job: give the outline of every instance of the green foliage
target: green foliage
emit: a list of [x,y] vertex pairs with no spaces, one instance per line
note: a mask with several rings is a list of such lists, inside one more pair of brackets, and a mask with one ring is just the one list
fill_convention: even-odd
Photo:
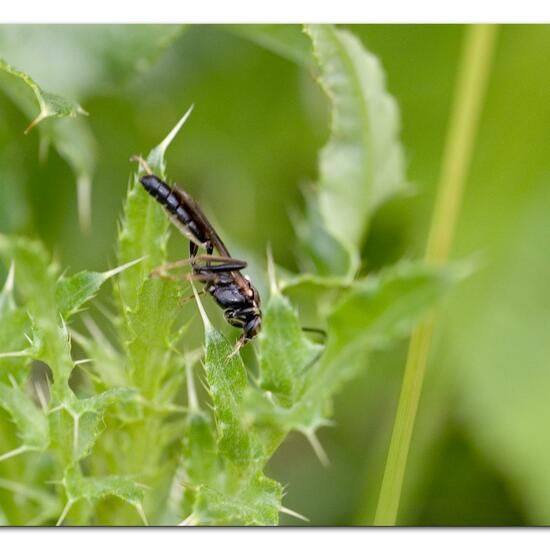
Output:
[[[39,113],[29,126],[26,131],[27,132],[42,121],[51,118],[75,117],[79,114],[86,114],[80,105],[74,101],[62,97],[56,94],[44,91],[29,75],[12,67],[4,60],[0,58],[0,70],[10,75],[19,79],[29,87],[32,92],[39,107]],[[30,112],[31,108],[24,94],[15,93],[15,89],[13,95],[14,99],[19,98],[23,109]],[[12,89],[7,82],[3,82],[5,89],[9,91]]]
[[265,328],[260,335],[260,369],[261,377],[258,385],[264,390],[271,393],[282,403],[286,405],[292,404],[300,393],[304,378],[302,374],[307,367],[318,358],[322,347],[314,344],[307,338],[301,328],[299,318],[288,300],[279,292],[275,290],[264,310],[264,320]]
[[142,260],[138,259],[106,272],[102,273],[83,271],[69,277],[61,277],[56,284],[55,294],[57,305],[63,317],[68,318],[79,311],[80,307],[96,296],[103,283],[113,276],[123,271],[127,268]]
[[[319,82],[332,102],[332,119],[331,138],[321,152],[319,162],[320,177],[317,206],[310,205],[311,216],[320,217],[327,232],[349,251],[351,256],[349,268],[344,274],[353,276],[358,264],[357,249],[365,235],[370,216],[381,203],[403,188],[405,182],[403,150],[399,140],[400,120],[396,102],[386,89],[385,76],[377,58],[363,48],[359,40],[349,32],[336,29],[329,25],[306,25],[306,31],[311,38],[320,69]],[[319,256],[327,264],[326,253],[332,254],[332,247],[327,250],[318,250]]]
[[[221,334],[196,297],[205,328],[203,365],[205,394],[195,392],[192,365],[196,351],[178,304],[183,285],[148,277],[152,270],[168,260],[169,219],[140,186],[141,166],[132,174],[118,234],[116,268],[103,272],[83,271],[63,276],[42,245],[22,237],[0,235],[0,256],[7,266],[15,265],[0,299],[0,345],[0,405],[14,422],[16,446],[0,450],[4,464],[22,464],[19,474],[35,462],[28,499],[48,504],[40,517],[32,505],[7,514],[9,523],[128,524],[276,525],[283,511],[283,485],[263,472],[290,431],[303,432],[323,461],[325,457],[316,431],[331,422],[333,398],[341,387],[369,364],[371,351],[389,347],[406,334],[418,319],[444,296],[457,277],[457,271],[431,268],[415,263],[400,263],[377,274],[359,275],[360,252],[372,215],[378,206],[402,187],[404,180],[397,108],[384,86],[384,76],[376,59],[348,32],[328,26],[310,26],[304,35],[295,29],[253,28],[234,31],[310,68],[308,36],[318,61],[319,80],[332,101],[331,137],[320,156],[319,183],[308,199],[308,214],[296,227],[310,260],[311,272],[290,274],[284,286],[271,268],[271,291],[264,297],[262,333],[253,345],[259,358],[257,374],[234,350],[234,338]],[[317,289],[312,305],[327,333],[326,343],[315,343],[304,330],[297,306],[283,291],[310,284]],[[100,327],[91,313],[80,314],[112,276],[114,283],[114,307]],[[190,112],[146,158],[154,173],[166,179],[166,151]],[[143,45],[130,34],[123,53],[114,52],[116,66],[141,55],[127,48]],[[35,362],[45,363],[52,373],[46,384],[34,371]],[[188,398],[183,399],[186,369]],[[110,59],[106,47],[98,57]],[[13,492],[28,490],[11,484]]]
[[311,51],[311,44],[307,37],[303,33],[300,25],[260,24],[245,24],[241,25],[227,25],[226,29],[252,41],[262,47],[266,48],[274,53],[308,68],[312,68],[314,63]]
[[[11,380],[12,386],[0,385],[0,400],[2,407],[8,411],[17,427],[20,447],[3,455],[5,460],[23,452],[39,452],[50,451],[57,457],[56,470],[63,478],[63,485],[69,504],[80,498],[91,498],[84,494],[79,496],[69,489],[71,476],[79,475],[84,486],[91,487],[97,483],[102,489],[98,494],[102,496],[108,493],[108,485],[102,485],[103,481],[83,477],[80,472],[80,461],[90,453],[103,429],[102,424],[106,408],[115,403],[123,403],[133,397],[133,392],[124,388],[110,390],[88,398],[78,398],[68,383],[75,364],[71,354],[70,336],[65,322],[77,307],[93,296],[102,282],[108,279],[112,273],[101,274],[100,280],[80,274],[71,278],[57,280],[57,270],[41,245],[25,239],[0,236],[0,255],[15,265],[15,287],[20,294],[31,322],[32,336],[25,349],[21,351],[25,360],[18,365],[19,370]],[[41,390],[35,389],[35,399],[43,400],[43,409],[37,406],[25,388],[27,382],[32,378],[29,368],[31,360],[41,360],[50,367],[54,379],[49,389],[49,403]],[[95,279],[95,284],[89,285],[90,279]]]
[[[104,91],[127,80],[136,72],[144,69],[177,37],[183,27],[174,25],[92,26],[81,25],[65,26],[63,33],[59,33],[54,26],[6,25],[0,28],[0,50],[5,59],[0,59],[0,88],[8,95],[27,117],[34,117],[26,132],[47,119],[74,117],[87,113],[74,98],[83,101],[95,93]],[[44,158],[50,143],[71,168],[77,180],[78,192],[78,206],[81,226],[88,230],[91,222],[90,188],[96,161],[96,144],[88,123],[80,118],[76,120],[40,125],[41,139],[41,154]],[[53,62],[43,63],[35,53],[42,50],[49,51]],[[29,92],[33,94],[40,110],[37,116],[33,114],[36,109]],[[61,92],[64,96],[44,90],[42,86]],[[14,68],[9,63],[15,64],[20,70]]]
[[20,387],[14,383],[12,387],[5,384],[0,384],[0,403],[3,408],[8,411],[17,429],[17,434],[21,442],[20,450],[26,450],[41,451],[47,448],[49,440],[48,427],[47,420],[42,412],[35,404],[32,400]]

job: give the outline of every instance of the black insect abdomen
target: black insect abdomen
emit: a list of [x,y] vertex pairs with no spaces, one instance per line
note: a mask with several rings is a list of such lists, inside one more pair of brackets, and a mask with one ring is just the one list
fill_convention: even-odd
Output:
[[140,178],[140,182],[148,193],[152,196],[159,202],[165,206],[166,197],[170,194],[171,190],[169,186],[157,177],[153,175],[147,175]]
[[177,191],[173,189],[160,179],[153,175],[147,175],[140,178],[141,183],[147,192],[159,202],[163,207],[192,233],[201,242],[206,239],[195,223],[183,203]]

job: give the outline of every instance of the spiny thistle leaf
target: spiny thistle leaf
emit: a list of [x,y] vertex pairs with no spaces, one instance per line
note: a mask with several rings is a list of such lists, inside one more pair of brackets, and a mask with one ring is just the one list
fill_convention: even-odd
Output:
[[314,344],[307,338],[301,328],[299,319],[288,299],[276,291],[271,296],[264,310],[263,321],[264,328],[259,338],[260,348],[260,387],[264,390],[268,391],[275,395],[283,406],[290,406],[299,394],[305,379],[303,375],[305,370],[320,353],[322,346]]
[[445,296],[453,285],[463,275],[464,270],[453,267],[443,269],[429,267],[422,264],[400,264],[385,271],[378,277],[372,276],[357,282],[333,305],[328,316],[328,339],[326,348],[318,362],[312,364],[303,375],[302,391],[291,407],[284,407],[270,399],[265,393],[251,392],[247,395],[247,414],[256,415],[256,422],[273,425],[283,431],[298,430],[310,434],[325,423],[331,412],[332,397],[344,382],[356,375],[358,370],[367,365],[369,352],[405,335],[419,318]]
[[126,388],[115,388],[85,399],[75,399],[67,406],[67,410],[70,414],[74,423],[73,434],[73,459],[75,462],[82,459],[90,453],[98,438],[105,427],[106,426],[102,425],[105,412],[110,405],[127,402],[136,398],[136,391]]
[[418,320],[420,316],[445,296],[453,286],[464,275],[464,270],[458,265],[441,268],[431,267],[421,263],[407,263],[403,262],[384,270],[377,276],[371,276],[356,282],[333,307],[328,319],[333,348],[340,348],[345,343],[350,344],[356,341],[364,340],[368,342],[371,349],[382,347],[393,339],[405,336]]
[[9,386],[0,382],[0,406],[8,411],[17,428],[17,434],[21,441],[22,447],[29,450],[43,450],[49,445],[49,435],[47,418],[41,409],[35,405],[32,399],[20,388],[16,385]]
[[[146,510],[159,519],[170,504],[164,489],[174,474],[178,463],[177,457],[173,452],[166,458],[165,447],[173,442],[181,423],[170,426],[167,420],[177,408],[172,401],[184,378],[181,358],[174,345],[181,333],[175,330],[174,323],[178,312],[179,284],[148,277],[153,269],[166,262],[166,248],[168,237],[168,217],[159,204],[154,201],[142,187],[139,178],[145,173],[140,164],[133,175],[124,210],[124,217],[118,240],[118,263],[125,264],[139,258],[144,258],[136,267],[122,272],[115,282],[119,320],[117,327],[125,357],[125,367],[130,386],[138,390],[140,397],[133,407],[124,409],[129,420],[117,431],[117,437],[126,443],[111,451],[113,464],[126,464],[127,469],[148,485],[155,486],[155,492],[145,504]],[[168,135],[147,157],[147,163],[157,176],[165,178],[165,152],[189,114],[189,110]],[[121,522],[128,521],[124,510],[120,510]]]
[[54,377],[52,390],[61,402],[72,392],[67,383],[74,365],[70,354],[70,342],[67,330],[58,312],[55,297],[56,276],[57,270],[56,266],[50,263],[50,258],[41,244],[22,238],[9,238],[0,234],[0,257],[4,257],[9,262],[15,261],[17,271],[15,284],[17,289],[26,301],[28,313],[32,321],[32,357],[43,361],[51,367]]
[[68,502],[63,514],[57,523],[61,524],[66,514],[74,503],[82,499],[94,502],[109,496],[114,496],[130,504],[136,508],[142,517],[145,524],[146,522],[143,512],[142,504],[146,488],[128,476],[111,476],[99,477],[83,476],[78,467],[71,467],[67,469],[63,478],[63,485],[67,494]]
[[133,385],[140,388],[144,397],[150,399],[160,391],[160,385],[170,373],[175,374],[178,365],[174,351],[170,345],[173,338],[173,325],[178,312],[177,304],[178,296],[178,290],[176,285],[157,280],[147,280],[142,285],[135,311],[130,312],[127,318],[132,337],[127,342],[127,346],[129,361],[129,375]]
[[10,376],[13,376],[19,383],[28,373],[25,367],[31,358],[25,352],[29,347],[29,343],[24,335],[30,332],[30,320],[24,308],[18,308],[14,307],[0,308],[0,380],[7,381]]
[[[49,26],[17,25],[4,25],[0,30],[0,52],[16,66],[21,65],[25,72],[18,71],[4,61],[0,74],[0,86],[27,117],[35,117],[37,101],[41,110],[34,124],[47,118],[57,118],[53,123],[38,124],[42,153],[47,152],[50,143],[73,170],[77,184],[79,221],[83,231],[91,228],[91,187],[97,152],[96,142],[85,117],[70,118],[82,111],[76,101],[46,92],[42,88],[63,90],[63,96],[75,98],[81,101],[106,91],[117,89],[133,75],[140,73],[154,61],[166,47],[174,41],[184,29],[184,25],[83,26],[79,25]],[[37,80],[43,87],[38,87]]]
[[[196,485],[193,496],[192,516],[198,524],[245,525],[276,524],[282,496],[282,487],[276,481],[266,478],[261,470],[268,458],[260,444],[260,434],[244,424],[242,412],[243,400],[248,384],[246,371],[239,354],[234,353],[234,348],[210,323],[197,295],[195,295],[205,327],[205,353],[204,366],[207,386],[212,402],[212,407],[217,435],[217,443],[213,441],[209,424],[203,417],[197,417],[193,424],[188,424],[188,428],[198,430],[204,444],[209,463],[206,469],[202,466],[200,452],[197,457],[199,464],[193,464],[187,456],[187,471],[197,473],[189,480]],[[214,454],[218,450],[217,461]]]
[[[176,369],[170,344],[174,338],[172,327],[177,311],[177,285],[149,278],[150,271],[166,262],[166,247],[168,236],[168,218],[162,208],[148,195],[139,182],[139,177],[145,173],[140,165],[133,178],[126,202],[123,228],[120,233],[118,255],[120,263],[125,264],[140,257],[144,259],[135,269],[124,271],[117,280],[120,311],[126,321],[123,327],[129,358],[129,370],[134,385],[141,388],[146,396],[157,394],[160,382],[169,370],[173,373]],[[190,108],[161,143],[151,151],[148,157],[148,164],[159,177],[165,177],[165,152],[190,113]]]
[[218,443],[220,452],[223,456],[240,465],[244,468],[251,459],[252,451],[252,443],[249,432],[243,427],[240,410],[242,398],[248,385],[246,371],[240,355],[236,354],[230,357],[233,351],[232,345],[214,327],[210,326],[206,328],[206,348],[204,364],[206,379],[212,401],[218,435]]
[[204,486],[199,489],[193,514],[197,524],[203,525],[277,525],[281,506],[282,494],[282,489],[281,485],[258,472],[252,479],[251,483],[235,494],[230,494]]
[[215,427],[210,417],[202,411],[193,411],[188,415],[183,435],[183,454],[182,463],[184,467],[186,480],[192,485],[197,487],[204,484],[215,482],[216,476],[221,470],[219,466],[219,457],[217,448]]
[[44,91],[29,75],[12,67],[4,60],[0,58],[0,70],[10,75],[19,79],[27,85],[34,95],[39,107],[39,113],[26,130],[27,132],[42,121],[48,118],[75,117],[79,114],[87,114],[77,102],[62,97],[56,94]]
[[101,273],[95,272],[83,271],[69,277],[63,277],[56,283],[56,299],[59,311],[66,320],[80,309],[79,308],[94,297],[101,287],[103,283],[112,277],[142,260],[138,259],[117,268]]
[[[168,236],[167,230],[169,222],[168,218],[163,210],[145,191],[138,180],[144,173],[142,166],[138,166],[137,172],[133,174],[124,210],[124,220],[118,239],[118,258],[120,264],[125,264],[143,256],[144,260],[137,269],[123,273],[118,281],[119,297],[122,309],[124,313],[135,308],[140,289],[152,270],[166,261],[166,248]],[[151,151],[147,158],[147,162],[155,174],[162,178],[166,177],[165,153],[171,142],[189,115],[189,109],[175,127],[161,143]]]
[[111,343],[99,328],[87,317],[83,318],[90,332],[91,337],[87,337],[71,329],[71,337],[85,353],[87,358],[91,363],[93,370],[99,377],[103,385],[97,389],[129,386],[130,384],[125,362],[125,358]]
[[333,308],[328,317],[328,327],[329,337],[326,350],[320,362],[308,372],[308,388],[303,397],[304,411],[308,410],[306,427],[313,429],[330,410],[331,397],[345,381],[356,375],[358,369],[367,365],[368,352],[405,335],[423,315],[447,294],[457,278],[452,269],[431,268],[421,264],[403,264],[387,270],[378,277],[373,277],[357,283]]
[[[26,89],[30,90],[34,96],[34,100],[38,103],[39,111],[25,131],[26,134],[34,127],[39,125],[42,143],[47,146],[52,143],[61,157],[65,159],[75,174],[78,193],[78,208],[81,227],[86,230],[90,228],[90,193],[91,179],[95,161],[95,142],[87,125],[81,119],[71,120],[68,125],[66,120],[59,120],[53,125],[39,123],[48,119],[62,119],[73,118],[86,113],[76,101],[43,90],[30,75],[14,68],[4,60],[0,58],[0,86],[29,118],[33,116],[37,108]],[[24,83],[19,87],[19,82]]]

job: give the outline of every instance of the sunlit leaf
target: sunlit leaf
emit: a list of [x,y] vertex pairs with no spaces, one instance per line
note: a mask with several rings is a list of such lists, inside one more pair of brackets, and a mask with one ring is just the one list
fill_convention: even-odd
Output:
[[198,493],[194,512],[192,516],[196,523],[203,525],[263,525],[277,525],[282,496],[282,487],[276,482],[259,473],[243,491],[231,495],[205,487],[201,488]]

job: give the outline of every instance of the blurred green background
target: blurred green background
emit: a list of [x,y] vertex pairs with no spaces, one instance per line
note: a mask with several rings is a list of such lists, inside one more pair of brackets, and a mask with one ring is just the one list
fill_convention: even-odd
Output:
[[[90,115],[86,120],[95,144],[91,231],[83,232],[79,226],[74,172],[53,147],[41,160],[38,128],[24,135],[29,119],[6,94],[0,92],[0,231],[41,237],[66,268],[102,270],[113,265],[117,226],[131,168],[128,159],[134,153],[145,153],[161,140],[192,102],[195,112],[168,152],[169,174],[195,196],[220,227],[230,247],[260,256],[270,242],[277,262],[290,270],[298,267],[291,213],[303,210],[302,187],[315,180],[317,153],[328,136],[328,103],[306,67],[259,44],[242,27],[198,26],[184,27],[0,26],[0,56],[31,75],[46,89],[78,100]],[[501,26],[453,255],[457,259],[477,254],[482,268],[459,288],[440,316],[409,462],[398,523],[417,525],[503,525],[550,524],[550,197],[550,26]],[[402,136],[414,195],[393,200],[378,212],[362,252],[366,271],[375,271],[404,257],[419,258],[424,251],[464,31],[463,26],[417,25],[353,25],[349,27],[381,61],[402,113]],[[373,518],[407,350],[405,341],[400,347],[372,356],[360,379],[344,387],[336,401],[336,425],[319,434],[332,464],[323,468],[303,437],[294,433],[277,452],[267,473],[287,486],[285,505],[308,516],[314,525],[369,524]],[[137,31],[144,33],[140,41],[125,38]]]

